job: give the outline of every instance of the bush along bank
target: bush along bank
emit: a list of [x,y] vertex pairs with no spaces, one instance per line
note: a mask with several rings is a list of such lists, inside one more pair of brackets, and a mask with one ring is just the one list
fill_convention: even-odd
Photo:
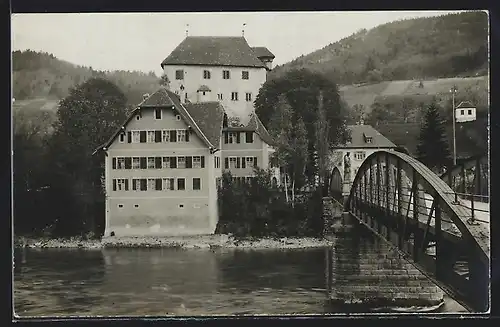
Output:
[[320,189],[309,194],[297,197],[294,202],[287,202],[284,192],[271,183],[272,177],[271,171],[267,171],[256,168],[253,179],[249,182],[234,182],[230,173],[223,173],[222,182],[218,190],[219,220],[215,234],[225,234],[230,233],[238,239],[269,237],[273,238],[288,237],[306,237],[321,238],[323,230],[322,213],[322,195]]

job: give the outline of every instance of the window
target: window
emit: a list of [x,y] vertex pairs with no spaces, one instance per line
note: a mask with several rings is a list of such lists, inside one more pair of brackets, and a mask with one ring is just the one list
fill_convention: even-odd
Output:
[[136,120],[140,120],[141,116],[140,118],[140,115],[136,115]]
[[147,143],[154,143],[155,141],[155,131],[147,131]]
[[138,131],[133,131],[132,134],[132,143],[139,143],[140,141],[140,132]]
[[468,115],[472,115],[472,111],[470,108],[468,111]]
[[128,191],[128,179],[113,179],[113,191]]
[[162,109],[155,109],[155,119],[162,119]]
[[176,115],[176,120],[179,121],[181,120],[181,116],[180,115]]
[[156,190],[156,179],[152,178],[148,178],[147,181],[147,190]]
[[118,204],[119,209],[120,208],[123,208],[123,204]]
[[211,74],[210,71],[206,70],[204,70],[203,73],[203,78],[205,79],[209,79],[211,78]]
[[225,143],[227,144],[240,143],[239,132],[225,132]]
[[220,157],[216,156],[214,158],[214,167],[216,168],[220,168]]
[[185,178],[178,178],[177,181],[177,190],[185,190]]
[[231,100],[236,101],[238,101],[238,92],[232,92],[231,95]]
[[179,204],[179,208],[184,208],[184,204]]
[[174,178],[163,178],[163,190],[174,190]]
[[201,179],[199,178],[193,178],[193,190],[201,190]]
[[363,151],[356,151],[358,152],[354,152],[354,158],[357,160],[364,160],[366,155],[367,154]]
[[170,134],[168,130],[163,130],[162,133],[162,142],[169,142],[170,140]]
[[192,160],[192,168],[201,168],[201,157],[199,156],[194,156]]
[[140,158],[138,157],[133,157],[132,160],[132,169],[140,169]]
[[119,141],[120,143],[124,143],[125,141],[125,133],[120,133],[119,137]]
[[245,162],[246,160],[246,166],[248,167],[252,167],[253,165],[254,160],[253,157],[246,157]]
[[235,157],[230,157],[229,160],[229,168],[237,168],[237,158]]
[[217,96],[218,96],[218,100],[223,100],[223,94],[222,93],[218,93]]
[[180,80],[184,79],[184,71],[182,70],[176,70],[175,74],[176,78],[176,80]]
[[460,110],[460,115],[464,115],[464,110]]
[[246,100],[247,102],[251,102],[252,100],[252,94],[247,92],[246,95]]
[[147,168],[150,169],[154,169],[155,167],[155,158],[153,157],[148,157],[147,160]]
[[247,71],[242,71],[242,79],[247,80],[249,79],[249,72]]
[[140,206],[137,204],[135,204],[134,207],[137,208]]
[[372,137],[366,137],[366,143],[372,143]]
[[170,157],[163,157],[162,160],[162,168],[171,168],[170,163]]
[[186,168],[186,158],[184,157],[177,157],[177,168]]
[[177,142],[186,142],[186,130],[177,130]]
[[230,79],[230,74],[229,70],[223,70],[223,79]]
[[137,191],[141,190],[141,179],[132,179],[132,189],[133,191]]
[[117,160],[117,169],[125,169],[125,158],[123,157],[118,157]]
[[246,143],[253,143],[253,132],[247,132],[245,133],[246,137],[245,137],[246,139]]

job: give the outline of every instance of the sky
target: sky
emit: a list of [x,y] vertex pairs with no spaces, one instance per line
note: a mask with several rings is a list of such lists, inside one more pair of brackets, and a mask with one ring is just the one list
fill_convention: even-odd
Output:
[[58,58],[79,65],[90,66],[98,70],[137,70],[145,72],[153,71],[158,75],[162,74],[160,64],[186,36],[186,28],[192,36],[240,36],[245,23],[245,36],[250,46],[266,46],[275,56],[274,65],[286,63],[303,54],[307,54],[350,35],[363,28],[369,29],[391,21],[419,17],[442,15],[451,11],[367,11],[345,12],[277,12],[201,13],[72,13],[54,14],[50,13],[24,14],[12,14],[11,34],[12,50],[24,50],[28,49],[51,53]]

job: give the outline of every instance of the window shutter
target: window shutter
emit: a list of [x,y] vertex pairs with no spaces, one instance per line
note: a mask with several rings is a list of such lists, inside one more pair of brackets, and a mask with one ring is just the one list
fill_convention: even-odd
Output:
[[236,160],[236,168],[240,168],[240,157],[237,157]]
[[125,169],[131,169],[132,165],[132,158],[130,157],[126,157],[125,160]]
[[175,157],[170,157],[170,168],[177,168],[177,158]]
[[246,157],[242,157],[241,167],[244,168],[246,168]]
[[205,156],[201,156],[201,168],[205,168]]
[[112,169],[116,169],[116,160],[117,160],[114,156],[112,159]]
[[155,133],[155,142],[157,143],[161,142],[161,132],[160,130],[156,130]]
[[146,131],[140,131],[140,143],[145,143],[146,141]]
[[129,189],[129,179],[127,179],[129,178],[125,179],[125,190],[128,191]]
[[254,165],[254,167],[257,167],[257,157],[253,157]]
[[229,160],[226,156],[225,161],[225,169],[228,169],[229,167]]
[[227,144],[228,144],[228,133],[226,130],[224,133],[224,143]]
[[132,178],[132,190],[135,190],[133,191],[137,190],[137,185],[134,178],[133,180]]
[[113,191],[116,191],[117,184],[117,180],[115,179],[113,179]]
[[155,168],[158,169],[162,168],[162,158],[160,157],[155,157]]
[[174,178],[170,178],[170,190],[174,190]]
[[177,137],[176,136],[176,130],[171,130],[170,133],[170,142],[176,142]]
[[240,135],[241,133],[240,132],[236,132],[236,142],[239,143],[240,143]]
[[190,130],[191,129],[187,129],[185,133],[185,138],[186,142],[189,142]]
[[145,179],[141,179],[140,182],[141,185],[140,186],[141,191],[146,191],[147,189],[147,180]]
[[186,164],[186,168],[192,168],[192,156],[186,156],[185,159]]
[[162,188],[162,180],[161,178],[157,178],[156,181],[156,190],[160,190],[161,192]]
[[127,132],[127,135],[128,143],[131,143],[132,141],[132,132],[128,131],[130,132]]
[[140,157],[140,169],[146,169],[147,167],[147,161],[146,157]]

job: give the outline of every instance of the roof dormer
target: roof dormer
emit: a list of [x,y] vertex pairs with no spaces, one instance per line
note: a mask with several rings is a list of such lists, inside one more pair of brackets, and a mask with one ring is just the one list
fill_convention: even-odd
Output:
[[206,85],[202,85],[198,88],[197,93],[197,98],[198,102],[207,102],[211,101],[211,89]]

